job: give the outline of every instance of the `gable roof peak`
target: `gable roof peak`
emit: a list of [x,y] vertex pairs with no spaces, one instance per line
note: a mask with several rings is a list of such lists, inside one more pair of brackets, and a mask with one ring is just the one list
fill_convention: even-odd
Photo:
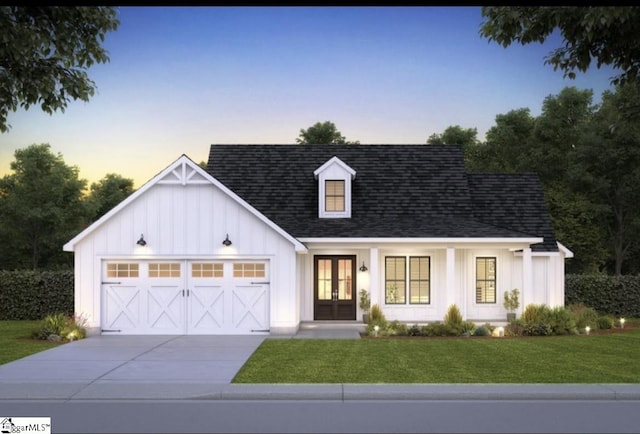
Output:
[[341,159],[334,155],[332,158],[327,161],[314,171],[314,176],[317,180],[320,173],[321,173],[330,167],[336,165],[340,167],[351,176],[351,179],[355,179],[356,171],[348,165],[341,160]]

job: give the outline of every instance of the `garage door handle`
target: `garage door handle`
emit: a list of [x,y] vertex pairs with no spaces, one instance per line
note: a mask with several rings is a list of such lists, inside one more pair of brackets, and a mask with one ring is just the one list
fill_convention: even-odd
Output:
[[105,281],[101,282],[101,284],[121,284],[121,282],[103,282]]
[[271,283],[267,281],[265,282],[251,282],[251,284],[269,284]]

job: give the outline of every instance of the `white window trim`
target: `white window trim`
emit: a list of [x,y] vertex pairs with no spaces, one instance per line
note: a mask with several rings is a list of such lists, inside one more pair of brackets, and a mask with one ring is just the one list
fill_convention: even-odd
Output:
[[[356,173],[353,169],[343,162],[338,158],[334,156],[320,167],[314,171],[314,176],[318,181],[318,202],[319,218],[351,218],[351,207],[352,197],[351,193],[352,187],[352,180],[355,179]],[[345,185],[345,207],[344,211],[326,211],[326,182],[331,180],[344,181]]]
[[[416,253],[404,254],[396,254],[390,253],[382,255],[383,260],[382,273],[382,278],[383,298],[385,306],[392,307],[406,306],[409,307],[429,307],[434,305],[433,300],[433,261],[432,263],[433,253],[429,252],[425,253],[417,252]],[[387,299],[386,286],[387,282],[386,277],[386,259],[391,257],[392,258],[405,258],[405,301],[402,303],[387,303]],[[410,262],[411,258],[429,258],[429,303],[411,303],[411,273]]]
[[[500,276],[499,263],[500,265],[499,256],[497,253],[488,253],[484,254],[473,254],[473,277],[472,275],[473,282],[473,302],[475,306],[484,307],[491,307],[499,305],[498,288],[498,277]],[[477,302],[477,258],[495,258],[495,302],[489,302],[481,303]]]

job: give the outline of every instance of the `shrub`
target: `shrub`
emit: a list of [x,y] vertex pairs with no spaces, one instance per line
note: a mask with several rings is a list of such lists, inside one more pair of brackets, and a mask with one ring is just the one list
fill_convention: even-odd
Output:
[[473,334],[475,336],[490,336],[491,332],[484,326],[479,326],[481,327],[476,328]]
[[586,275],[570,275],[565,276],[565,301],[567,305],[575,304],[580,302],[592,307],[600,314],[606,314],[615,316],[640,317],[640,275],[634,275],[612,276],[596,274]]
[[359,306],[365,314],[366,313],[368,312],[371,306],[371,300],[369,294],[365,289],[361,289],[359,293]]
[[461,334],[466,334],[471,335],[475,332],[476,327],[475,323],[471,321],[463,321],[460,326],[460,330]]
[[375,327],[378,326],[378,336],[383,336],[387,334],[389,325],[384,314],[383,314],[382,310],[378,304],[375,304],[371,306],[369,323],[367,324],[366,331],[369,335],[375,335]]
[[496,327],[487,322],[483,325],[487,330],[488,330],[490,334],[492,333],[495,328]]
[[33,337],[44,340],[48,339],[51,335],[62,336],[62,329],[65,327],[67,319],[64,313],[57,313],[48,315],[40,322],[39,326],[35,329],[33,333]]
[[459,308],[454,304],[452,304],[447,311],[444,317],[444,323],[452,328],[460,329],[462,325],[462,315]]
[[507,311],[512,312],[516,310],[519,306],[519,291],[516,287],[510,291],[505,291],[504,296],[503,305]]
[[382,310],[378,304],[374,304],[371,308],[370,313],[370,320],[373,321],[378,321],[380,320],[386,322],[386,319],[382,311]]
[[61,312],[67,315],[72,315],[74,311],[74,271],[48,271],[18,270],[16,271],[0,271],[0,320],[40,320],[50,314]]
[[523,335],[528,336],[549,336],[553,335],[553,330],[550,324],[543,322],[537,322],[533,323],[523,323],[522,328]]
[[549,308],[545,305],[528,304],[525,308],[522,314],[521,318],[524,323],[537,323],[542,321],[546,321],[549,315]]
[[72,340],[82,339],[86,337],[86,318],[82,316],[69,316],[63,313],[49,314],[41,321],[37,328],[33,331],[32,336],[35,338],[44,340],[48,339],[52,336],[58,336],[63,339]]
[[448,325],[441,322],[433,322],[422,327],[422,332],[423,336],[435,337],[436,336],[456,336],[460,335],[459,328],[454,328]]
[[614,324],[614,319],[611,317],[607,315],[602,315],[597,318],[597,327],[602,330],[609,329],[613,328]]
[[399,336],[407,336],[408,334],[408,329],[406,325],[407,324],[401,323],[397,320],[395,320],[388,324],[386,331],[386,334],[392,336],[396,335]]
[[552,330],[554,335],[560,335],[573,334],[577,332],[577,329],[574,317],[571,311],[563,307],[555,307],[549,311],[549,324]]
[[378,336],[382,336],[386,335],[389,325],[386,319],[382,316],[375,319],[376,320],[370,319],[370,320],[366,327],[366,333],[369,335],[375,335],[375,328],[377,325],[379,329],[378,332]]
[[421,328],[416,324],[415,324],[408,328],[407,333],[410,336],[421,336],[422,332],[421,333]]
[[523,324],[521,320],[515,320],[506,325],[505,330],[505,336],[516,337],[525,335],[524,334],[524,328]]
[[598,320],[598,315],[597,311],[581,302],[567,306],[567,309],[573,313],[576,327],[581,330],[588,326],[595,330]]

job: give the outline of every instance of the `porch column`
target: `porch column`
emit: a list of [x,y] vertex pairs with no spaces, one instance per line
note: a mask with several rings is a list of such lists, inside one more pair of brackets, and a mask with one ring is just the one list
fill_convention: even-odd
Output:
[[[446,248],[446,283],[445,285],[446,289],[445,306],[443,306],[445,313],[450,304],[456,303],[460,309],[464,309],[464,307],[457,298],[455,280],[455,248],[450,246]],[[464,318],[466,316],[466,312],[461,310]]]
[[377,247],[371,247],[370,250],[369,265],[370,289],[371,305],[378,304],[381,308],[384,300],[384,294],[381,294],[380,287],[380,282],[379,275],[380,277],[379,264],[379,252]]
[[527,299],[533,299],[532,288],[532,256],[531,247],[523,248],[523,268],[522,295],[520,305],[523,309],[526,304],[528,304]]

